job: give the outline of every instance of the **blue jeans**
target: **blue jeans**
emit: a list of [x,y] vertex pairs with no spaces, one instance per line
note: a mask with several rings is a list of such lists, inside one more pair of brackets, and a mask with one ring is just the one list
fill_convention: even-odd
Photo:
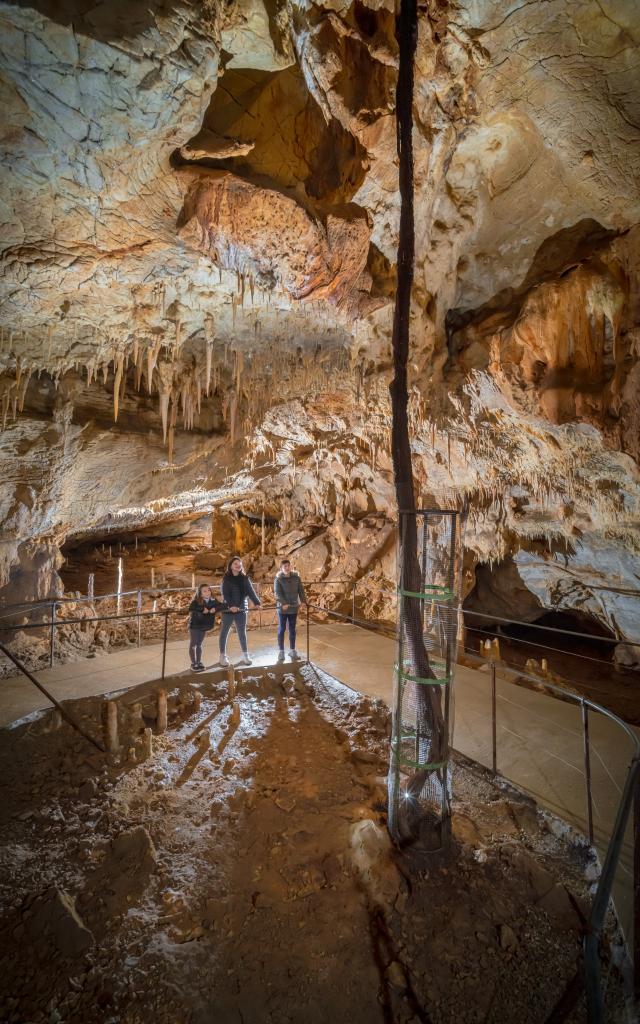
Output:
[[297,611],[293,612],[284,612],[279,609],[278,612],[279,625],[278,630],[278,647],[280,651],[284,650],[285,631],[288,625],[290,651],[294,650],[296,643],[296,635]]
[[246,626],[247,624],[247,611],[233,612],[223,612],[221,616],[221,625],[219,639],[219,649],[221,654],[225,654],[228,635],[233,625],[235,625],[241,648],[243,653],[246,654],[248,649],[247,644]]

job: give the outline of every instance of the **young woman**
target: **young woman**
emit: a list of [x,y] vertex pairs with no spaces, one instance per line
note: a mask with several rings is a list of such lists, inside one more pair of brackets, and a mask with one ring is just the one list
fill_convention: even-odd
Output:
[[205,584],[201,584],[197,589],[196,595],[189,607],[190,616],[189,621],[189,632],[190,636],[189,653],[192,671],[204,671],[204,666],[201,660],[202,652],[202,646],[206,632],[212,629],[215,623],[215,617],[216,611],[224,609],[225,605],[213,598],[211,588]]
[[259,607],[260,601],[249,578],[244,572],[242,561],[239,556],[234,556],[230,560],[225,574],[222,581],[222,596],[227,608],[222,614],[219,642],[220,656],[220,664],[224,666],[229,665],[229,660],[226,654],[226,643],[231,627],[235,626],[243,656],[239,663],[241,665],[248,665],[252,663],[249,657],[246,632],[248,603],[250,599],[254,607]]

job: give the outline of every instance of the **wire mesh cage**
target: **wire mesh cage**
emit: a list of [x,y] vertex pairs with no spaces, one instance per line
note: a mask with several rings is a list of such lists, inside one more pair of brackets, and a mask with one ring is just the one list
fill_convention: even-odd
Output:
[[389,830],[399,844],[418,843],[426,850],[438,850],[447,845],[450,833],[451,803],[451,772],[449,759],[453,728],[453,682],[457,653],[462,561],[463,513],[457,510],[428,509],[400,513],[398,545],[398,647],[395,678],[392,732],[388,792]]

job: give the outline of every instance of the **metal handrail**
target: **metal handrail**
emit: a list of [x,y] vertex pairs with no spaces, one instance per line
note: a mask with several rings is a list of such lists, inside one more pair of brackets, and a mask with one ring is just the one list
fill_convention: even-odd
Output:
[[[609,719],[623,731],[632,744],[633,752],[617,811],[616,818],[607,846],[605,858],[583,940],[584,970],[588,1024],[604,1024],[604,1004],[600,975],[599,949],[607,911],[611,899],[614,877],[619,862],[625,832],[634,800],[636,804],[634,842],[634,861],[640,864],[640,739],[629,725],[608,709],[588,698],[576,695],[560,686],[545,681],[544,686],[563,699],[576,704],[581,708],[583,729],[587,807],[587,817],[590,845],[594,842],[590,766],[590,747],[587,712],[589,708]],[[309,605],[307,616],[307,661],[309,661],[309,612],[314,610],[357,626],[362,626],[389,638],[389,633],[378,629],[376,623],[363,622],[318,606]],[[496,661],[491,661],[492,729],[492,770],[497,775],[496,684]],[[634,913],[634,944],[633,959],[635,996],[640,995],[640,912]],[[502,664],[501,666],[520,678],[540,686],[540,678]],[[635,901],[640,897],[640,874],[635,881]],[[506,677],[505,681],[516,684],[515,680]],[[396,630],[393,638],[398,639]]]
[[[616,870],[634,795],[638,790],[640,774],[640,740],[625,722],[612,712],[591,700],[577,695],[557,685],[545,681],[544,686],[561,697],[580,706],[582,714],[585,749],[585,782],[587,789],[587,819],[589,823],[590,841],[593,842],[590,783],[588,719],[584,710],[590,708],[607,717],[624,731],[633,744],[634,751],[600,877],[584,941],[585,978],[589,1024],[600,1024],[603,1019],[603,1000],[599,977],[599,946]],[[164,617],[161,678],[165,679],[169,615],[188,615],[188,610],[183,608],[169,608],[145,612],[138,608],[135,612],[110,615],[58,620],[53,615],[50,623],[52,636],[57,626],[91,622]],[[311,613],[316,612],[384,636],[389,639],[397,639],[397,630],[386,629],[378,623],[360,619],[310,603],[306,603],[306,661],[310,662],[310,631]],[[0,649],[41,691],[60,711],[63,716],[87,739],[101,750],[100,745],[82,729],[56,700],[4,645],[0,643]],[[491,662],[493,770],[497,772],[496,690],[496,661]],[[505,665],[505,669],[539,686],[540,678]],[[277,605],[262,605],[246,610],[250,613],[276,609]],[[640,966],[637,956],[633,958],[636,980]],[[25,624],[19,628],[42,628],[42,624]],[[640,841],[640,826],[637,821],[636,844]],[[4,631],[14,631],[16,627],[0,627]]]

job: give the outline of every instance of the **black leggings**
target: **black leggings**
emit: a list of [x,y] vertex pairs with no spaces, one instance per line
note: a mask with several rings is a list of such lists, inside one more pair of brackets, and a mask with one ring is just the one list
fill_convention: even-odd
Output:
[[207,631],[203,629],[196,629],[190,628],[189,633],[190,637],[189,650],[189,656],[192,664],[200,663],[202,654],[202,646]]

